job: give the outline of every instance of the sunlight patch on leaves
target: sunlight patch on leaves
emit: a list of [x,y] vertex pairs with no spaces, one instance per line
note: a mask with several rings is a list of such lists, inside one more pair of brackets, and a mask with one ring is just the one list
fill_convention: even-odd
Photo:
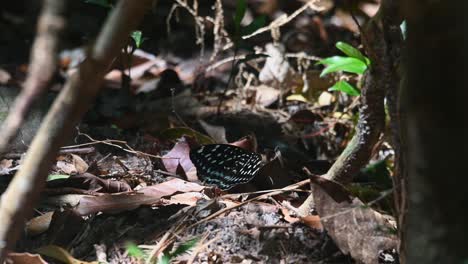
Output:
[[330,73],[341,71],[347,72],[351,73],[362,74],[367,70],[367,65],[363,62],[358,59],[350,57],[334,56],[322,60],[317,63],[326,65],[325,69],[324,69],[320,75],[322,77]]
[[348,56],[354,58],[355,58],[363,62],[367,65],[370,65],[370,60],[366,57],[357,49],[346,43],[342,42],[337,42],[336,45],[337,48]]

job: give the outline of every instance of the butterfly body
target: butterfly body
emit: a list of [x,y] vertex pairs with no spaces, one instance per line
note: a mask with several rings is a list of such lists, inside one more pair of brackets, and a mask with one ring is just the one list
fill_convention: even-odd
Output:
[[243,149],[232,145],[222,144],[210,144],[191,150],[190,155],[190,159],[197,169],[197,173],[200,179],[205,183],[215,185],[222,189],[229,189],[236,185],[248,182],[254,178],[262,166],[262,160],[259,154],[247,151]]

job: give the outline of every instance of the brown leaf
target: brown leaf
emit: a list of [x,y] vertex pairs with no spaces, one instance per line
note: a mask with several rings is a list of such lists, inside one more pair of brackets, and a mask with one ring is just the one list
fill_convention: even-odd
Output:
[[143,188],[136,192],[130,192],[115,194],[107,194],[95,197],[82,197],[79,204],[74,210],[81,215],[86,215],[99,212],[112,213],[116,213],[137,208],[142,205],[151,205],[159,203],[161,198],[170,196],[176,193],[183,192],[200,192],[204,187],[197,184],[188,182],[176,178],[156,185]]
[[290,212],[287,208],[283,207],[281,207],[281,212],[283,215],[284,220],[288,222],[289,223],[295,223],[299,221],[300,221],[300,219],[296,217],[291,216]]
[[158,184],[142,188],[137,192],[150,196],[162,197],[169,196],[177,192],[183,193],[188,192],[194,192],[192,191],[198,192],[202,191],[205,187],[195,183],[189,182],[179,179],[175,178],[168,181]]
[[350,254],[358,263],[371,264],[378,263],[378,254],[379,250],[392,249],[398,248],[398,239],[395,232],[396,225],[383,215],[376,211],[364,205],[357,197],[350,203],[336,203],[322,188],[316,188],[313,193],[317,211],[320,215],[322,224],[337,245],[344,254]]
[[72,156],[73,164],[76,169],[76,172],[80,174],[85,173],[88,169],[89,166],[88,165],[82,158],[77,155],[73,154],[69,154]]
[[57,160],[56,166],[59,171],[64,173],[67,174],[74,174],[78,172],[73,164],[63,160],[59,160],[58,162]]
[[80,199],[80,201],[78,205],[75,209],[76,212],[81,215],[87,215],[99,212],[108,213],[119,213],[123,211],[132,210],[137,208],[142,205],[150,205],[155,204],[159,201],[161,197],[154,197],[145,195],[140,193],[132,192],[127,193],[109,194],[98,196],[86,196]]
[[85,173],[78,175],[74,175],[66,179],[55,180],[47,182],[47,188],[74,188],[87,190],[95,192],[109,193],[113,193],[131,191],[131,187],[126,182],[122,181],[107,179],[103,179],[89,173]]
[[203,199],[204,199],[208,200],[209,198],[205,195],[199,192],[188,192],[186,193],[176,194],[172,196],[168,202],[168,204],[183,204],[191,206],[195,206],[198,200]]
[[41,256],[39,254],[23,253],[17,253],[11,252],[6,256],[6,260],[5,263],[24,264],[47,264],[47,262],[43,260]]
[[172,173],[177,173],[177,168],[180,164],[186,173],[194,166],[190,159],[189,155],[190,151],[190,147],[188,143],[181,141],[182,142],[177,142],[170,152],[163,156],[162,161],[166,170]]
[[256,100],[255,98],[256,103],[265,107],[267,107],[271,105],[279,99],[280,93],[279,89],[276,89],[270,86],[264,85],[258,85],[260,86],[252,87],[252,89],[256,90]]
[[323,231],[324,229],[319,216],[317,215],[307,215],[309,216],[299,217],[299,218],[301,222],[310,227],[319,231]]
[[33,236],[38,235],[48,230],[49,227],[53,216],[54,212],[48,212],[46,213],[41,215],[33,218],[26,223],[25,230],[28,236]]
[[310,173],[307,168],[304,167],[304,171],[308,174],[311,181],[311,183],[313,183],[319,186],[338,203],[340,203],[345,201],[349,203],[353,202],[352,201],[352,196],[350,192],[341,184],[335,181],[326,179],[326,178]]

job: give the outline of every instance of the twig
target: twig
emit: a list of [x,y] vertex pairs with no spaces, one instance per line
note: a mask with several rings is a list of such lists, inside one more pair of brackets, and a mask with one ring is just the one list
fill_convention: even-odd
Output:
[[313,61],[319,61],[323,59],[320,57],[308,55],[303,52],[299,52],[301,53],[286,53],[285,56],[287,58],[295,58],[308,60]]
[[164,234],[164,235],[152,250],[148,257],[146,262],[144,262],[148,264],[154,262],[155,262],[156,259],[160,252],[161,251],[163,250],[164,246],[169,239],[169,238],[171,234],[171,230],[170,230]]
[[246,55],[236,55],[238,56],[233,56],[220,60],[213,64],[208,67],[207,67],[206,71],[208,72],[213,70],[217,68],[226,63],[233,61],[245,59],[248,56]]
[[202,238],[199,243],[202,245],[196,247],[193,251],[192,255],[188,261],[187,260],[187,264],[192,264],[197,256],[202,250],[206,248],[211,244],[220,238],[220,233],[218,233],[214,238],[203,244],[201,244],[208,236],[208,234],[205,234],[203,238]]
[[[220,110],[225,97],[231,83],[234,76],[234,68],[236,64],[236,60],[234,59],[232,62],[231,69],[227,83],[219,99],[219,102],[217,108],[217,115],[221,114],[220,113]],[[234,48],[234,56],[232,57],[236,58],[237,56],[238,49],[238,45],[235,45]]]
[[13,247],[24,225],[24,220],[32,213],[35,203],[39,200],[40,194],[44,187],[47,175],[60,148],[72,135],[73,129],[85,113],[97,95],[104,77],[115,57],[126,43],[131,32],[139,23],[152,1],[148,0],[133,1],[129,0],[120,0],[110,14],[101,32],[77,71],[67,81],[42,123],[27,153],[21,168],[16,174],[14,178],[2,196],[0,203],[0,263],[3,263],[7,250]]
[[[107,139],[105,140],[96,140],[90,136],[84,133],[78,132],[80,136],[81,135],[87,137],[91,142],[82,144],[64,147],[61,149],[73,148],[77,147],[93,145],[98,144],[103,144],[115,147],[120,149],[126,152],[141,156],[145,156],[154,158],[163,159],[177,159],[175,158],[165,158],[158,155],[154,155],[147,153],[139,151],[137,151],[133,149],[128,145],[126,141],[116,140]],[[125,145],[125,147],[116,144],[116,143]]]
[[271,22],[268,26],[261,28],[252,33],[253,34],[246,35],[241,38],[246,39],[247,39],[267,31],[272,31],[270,30],[276,29],[288,23],[308,8],[312,8],[311,9],[319,12],[324,10],[324,8],[316,5],[317,0],[310,0],[300,8],[295,11],[295,12],[288,16],[286,15],[281,16],[275,20]]
[[33,104],[47,88],[57,68],[57,62],[59,41],[66,24],[66,19],[65,14],[67,1],[57,0],[48,0],[44,2],[44,6],[39,19],[37,29],[37,35],[34,41],[31,53],[31,60],[28,75],[24,84],[23,88],[17,97],[7,117],[2,124],[0,129],[1,133],[0,142],[0,156],[6,152],[11,142],[17,135],[18,131],[25,120]]
[[[93,147],[86,147],[82,148],[78,148],[62,149],[58,152],[59,155],[70,154],[87,154],[95,152],[95,148]],[[22,155],[24,155],[24,153],[8,153],[3,155],[3,157],[7,159],[16,159],[21,158]]]
[[281,189],[270,192],[253,198],[247,200],[238,204],[230,206],[218,211],[199,221],[189,226],[189,228],[193,227],[197,225],[208,221],[216,217],[236,208],[241,207],[253,201],[264,199],[276,195],[293,190],[308,184],[310,183],[310,180],[305,180],[285,187]]
[[334,214],[325,216],[320,218],[321,221],[327,220],[350,212],[358,208],[366,207],[370,207],[374,204],[380,201],[388,196],[393,192],[393,187],[392,189],[386,190],[382,192],[380,196],[373,200],[367,203],[364,203],[364,205],[352,207],[350,208]]
[[149,255],[146,261],[144,262],[147,264],[151,263],[155,263],[158,256],[174,239],[177,235],[179,230],[183,229],[182,224],[183,226],[184,222],[187,218],[187,216],[186,216],[180,220],[177,226],[174,226],[169,229],[160,240],[152,250]]

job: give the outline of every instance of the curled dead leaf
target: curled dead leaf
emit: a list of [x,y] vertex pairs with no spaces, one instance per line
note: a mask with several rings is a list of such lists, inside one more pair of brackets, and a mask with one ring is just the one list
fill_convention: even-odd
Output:
[[319,231],[323,231],[324,229],[319,216],[317,215],[307,215],[309,216],[299,217],[299,218],[301,222],[310,227]]

